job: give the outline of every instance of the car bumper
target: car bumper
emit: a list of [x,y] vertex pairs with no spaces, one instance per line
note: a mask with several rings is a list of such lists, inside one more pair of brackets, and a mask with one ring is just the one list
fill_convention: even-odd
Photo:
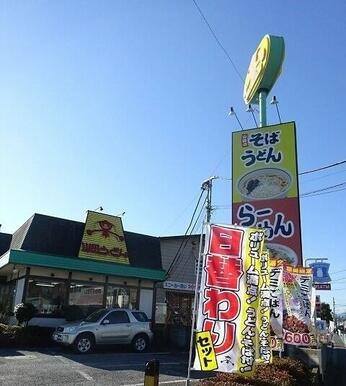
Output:
[[72,345],[74,341],[75,337],[75,335],[57,332],[55,332],[52,337],[55,342],[65,345]]

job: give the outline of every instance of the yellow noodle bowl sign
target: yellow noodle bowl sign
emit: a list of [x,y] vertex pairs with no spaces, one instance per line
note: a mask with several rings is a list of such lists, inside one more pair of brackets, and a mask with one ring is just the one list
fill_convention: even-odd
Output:
[[88,214],[78,257],[84,258],[107,261],[126,264],[129,264],[127,249],[123,230],[121,218],[109,215],[89,211]]
[[246,104],[254,103],[258,103],[258,92],[263,90],[269,93],[281,72],[282,65],[284,58],[284,41],[282,37],[267,35],[265,35],[252,57],[248,70],[244,84],[244,90],[243,97]]

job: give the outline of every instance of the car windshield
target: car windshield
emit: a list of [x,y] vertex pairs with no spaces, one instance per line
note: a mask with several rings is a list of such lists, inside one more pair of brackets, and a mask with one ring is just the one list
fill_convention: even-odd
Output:
[[108,313],[109,310],[103,309],[99,309],[101,310],[96,311],[91,314],[86,318],[82,321],[90,323],[94,323],[98,321],[104,316]]

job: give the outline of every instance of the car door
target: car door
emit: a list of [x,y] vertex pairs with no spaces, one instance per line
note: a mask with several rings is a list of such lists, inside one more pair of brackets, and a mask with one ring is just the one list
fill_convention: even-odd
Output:
[[122,310],[116,310],[111,312],[105,317],[101,323],[100,330],[100,343],[109,344],[128,343],[130,335],[131,326],[130,322],[129,317],[126,311]]

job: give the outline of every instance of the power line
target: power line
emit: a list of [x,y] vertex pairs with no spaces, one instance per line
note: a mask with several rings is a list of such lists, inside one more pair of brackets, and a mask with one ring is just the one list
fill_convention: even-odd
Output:
[[317,193],[324,192],[328,190],[335,189],[333,188],[338,188],[342,187],[346,185],[346,182],[343,182],[338,184],[326,187],[313,191],[304,193],[299,196],[302,197],[310,195]]
[[346,269],[344,269],[330,273],[331,275],[334,274],[341,273],[342,272],[346,272]]
[[[330,164],[329,164],[325,166],[319,168],[313,169],[298,173],[298,175],[304,175],[313,173],[319,171],[334,167],[341,165],[346,163],[346,160],[345,160]],[[218,177],[222,180],[232,181],[232,179],[231,178],[223,177]]]
[[303,175],[312,173],[316,172],[330,168],[341,165],[346,163],[346,160],[342,160],[344,161],[341,161],[331,164],[318,168],[306,171],[299,173],[299,175]]
[[346,190],[346,186],[345,188],[342,188],[334,190],[324,192],[320,193],[312,194],[303,196],[300,198],[307,198],[323,195],[334,193]]
[[230,62],[233,68],[241,80],[244,83],[244,79],[237,68],[230,55],[220,41],[217,36],[207,19],[206,17],[197,3],[196,0],[192,0],[195,6],[206,24],[211,33],[218,45],[224,53]]
[[[191,231],[189,236],[186,238],[186,242],[173,268],[172,269],[173,272],[174,268],[174,267],[178,267],[178,264],[183,256],[183,254],[188,242],[190,239],[198,222],[201,218],[202,213],[204,208],[205,203],[207,199],[208,198],[206,198],[203,205],[202,206],[199,214]],[[185,262],[184,261],[182,268],[181,266],[181,270],[183,273],[189,260],[189,257],[186,257]],[[202,233],[203,229],[203,218],[202,216],[202,221],[200,221],[201,231]]]
[[199,195],[198,201],[194,210],[189,224],[184,235],[184,237],[173,259],[167,271],[167,276],[169,275],[171,270],[177,259],[185,241],[185,237],[186,237],[191,227],[195,217],[195,215],[198,209],[200,202],[205,191],[206,190],[201,190],[200,197]]
[[346,288],[341,288],[337,289],[333,288],[332,291],[335,291],[346,290]]
[[346,277],[342,277],[344,278],[340,278],[332,280],[331,281],[331,282],[335,283],[333,282],[341,281],[346,279]]
[[172,226],[178,219],[180,219],[187,210],[192,204],[194,202],[195,202],[198,196],[198,194],[196,194],[193,198],[184,208],[171,222],[163,231],[162,234],[165,235],[165,234]]

